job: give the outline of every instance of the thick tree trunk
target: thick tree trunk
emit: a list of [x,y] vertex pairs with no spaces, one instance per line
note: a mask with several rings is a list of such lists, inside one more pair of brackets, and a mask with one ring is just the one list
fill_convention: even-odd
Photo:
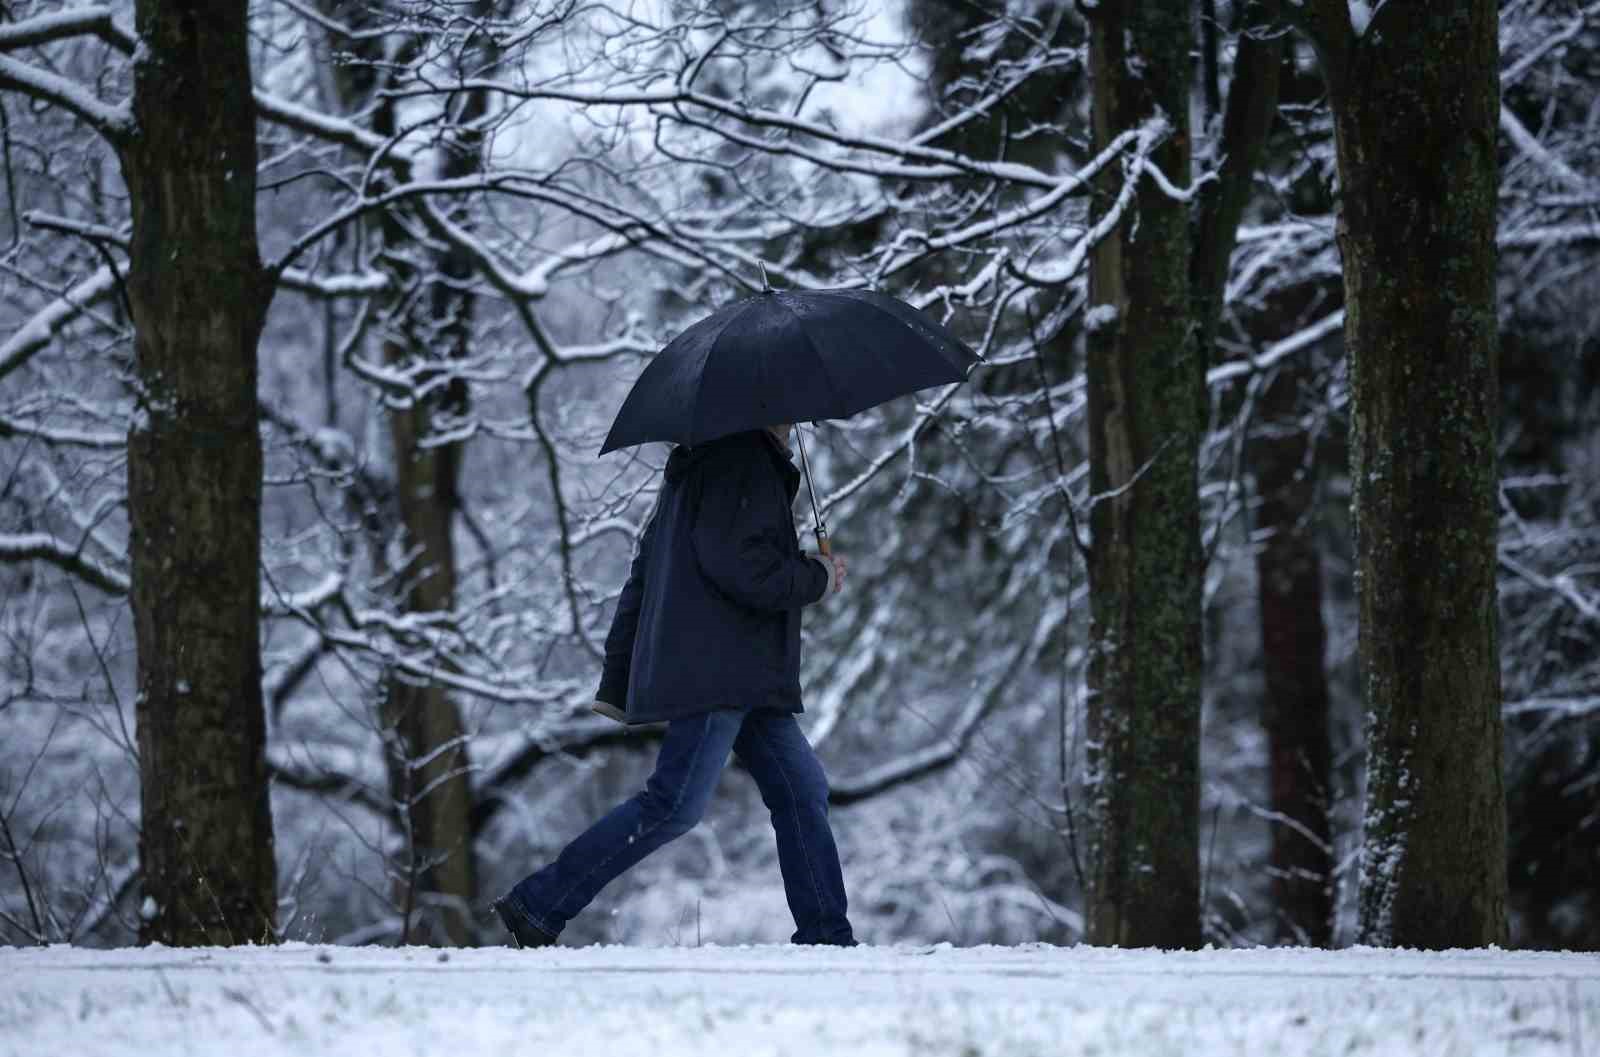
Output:
[[[1196,947],[1200,941],[1198,829],[1202,555],[1198,536],[1197,453],[1204,415],[1204,373],[1190,318],[1188,209],[1143,176],[1133,211],[1096,250],[1091,265],[1087,377],[1090,430],[1093,547],[1090,568],[1093,652],[1090,668],[1089,725],[1093,790],[1087,938],[1098,945]],[[1173,184],[1189,182],[1190,147],[1188,123],[1193,25],[1189,5],[1171,0],[1106,0],[1092,8],[1090,53],[1095,143],[1101,148],[1118,134],[1163,114],[1172,127],[1153,158]],[[1111,174],[1096,185],[1095,215],[1103,216],[1116,195],[1120,174]]]
[[[1368,722],[1368,783],[1361,879],[1361,939],[1367,943],[1435,948],[1503,943],[1506,937],[1505,811],[1496,618],[1497,434],[1496,229],[1498,84],[1497,15],[1493,0],[1449,4],[1394,2],[1382,5],[1363,34],[1324,35],[1321,45],[1331,80],[1341,192],[1339,239],[1344,266],[1352,404],[1351,462],[1363,691]],[[1333,25],[1345,5],[1329,1],[1322,12]]]
[[1329,696],[1324,664],[1325,639],[1320,558],[1308,522],[1315,494],[1307,434],[1298,420],[1297,392],[1304,370],[1290,359],[1267,388],[1259,406],[1260,430],[1248,444],[1248,458],[1258,490],[1256,563],[1265,682],[1263,722],[1269,749],[1269,792],[1272,811],[1270,865],[1279,940],[1302,945],[1327,946],[1332,941],[1334,868],[1330,814],[1331,762]]
[[173,945],[263,942],[274,939],[275,865],[265,760],[259,636],[259,550],[262,459],[257,410],[257,343],[271,291],[258,254],[255,214],[257,160],[245,0],[139,0],[136,17],[143,54],[135,64],[133,105],[138,127],[121,158],[131,201],[133,228],[127,289],[136,328],[136,366],[141,392],[127,453],[133,614],[138,656],[137,716],[142,806],[140,845],[145,901],[141,939]]

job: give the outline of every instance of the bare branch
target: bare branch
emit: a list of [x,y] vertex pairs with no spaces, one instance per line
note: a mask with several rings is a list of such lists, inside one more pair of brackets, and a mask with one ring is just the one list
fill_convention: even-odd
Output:
[[856,803],[943,769],[962,757],[968,745],[984,719],[1003,699],[1015,675],[1037,643],[1025,640],[1015,647],[1002,676],[957,718],[954,730],[941,742],[851,777],[830,782],[829,803],[840,806]]
[[314,769],[302,766],[272,750],[268,755],[267,765],[273,782],[301,791],[327,795],[362,806],[383,818],[394,819],[396,806],[385,792],[375,790],[357,778],[325,769]]
[[511,798],[511,788],[532,773],[539,763],[552,756],[563,756],[580,759],[592,752],[612,748],[637,748],[654,747],[659,744],[663,732],[657,724],[644,728],[630,728],[611,721],[593,722],[585,720],[574,730],[565,731],[546,738],[533,739],[482,777],[482,794],[473,806],[471,827],[475,837],[481,833]]

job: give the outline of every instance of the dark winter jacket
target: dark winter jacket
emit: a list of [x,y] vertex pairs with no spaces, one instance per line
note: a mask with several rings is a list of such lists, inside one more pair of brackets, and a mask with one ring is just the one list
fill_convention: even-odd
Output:
[[777,438],[765,429],[734,434],[690,448],[679,446],[669,456],[657,506],[643,534],[606,641],[606,660],[597,699],[624,708],[629,724],[670,720],[717,709],[763,709],[802,712],[799,680],[801,607],[821,599],[829,583],[826,567],[801,552],[791,509],[801,476]]

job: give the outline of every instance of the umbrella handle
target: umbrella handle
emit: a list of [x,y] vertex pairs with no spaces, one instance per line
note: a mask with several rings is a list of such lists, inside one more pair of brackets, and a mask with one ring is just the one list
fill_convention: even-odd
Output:
[[824,556],[831,556],[831,549],[830,540],[826,529],[819,526],[815,531],[819,553]]

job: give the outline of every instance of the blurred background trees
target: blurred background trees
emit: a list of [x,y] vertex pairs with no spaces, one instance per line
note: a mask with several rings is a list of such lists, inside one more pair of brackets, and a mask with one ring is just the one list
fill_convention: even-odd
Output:
[[[989,361],[967,383],[822,426],[806,441],[836,548],[852,557],[852,589],[806,620],[806,729],[828,765],[858,933],[871,941],[1072,942],[1085,937],[1114,794],[1139,794],[1173,819],[1140,913],[1152,930],[1121,942],[1351,942],[1367,771],[1350,507],[1351,379],[1336,221],[1341,181],[1328,50],[1276,5],[1207,0],[1193,5],[663,3],[647,10],[518,0],[254,0],[248,16],[259,259],[272,287],[260,338],[259,694],[276,866],[276,936],[347,942],[501,942],[478,910],[645,777],[654,743],[588,713],[608,618],[666,453],[653,447],[595,458],[614,409],[650,353],[689,321],[760,286],[759,260],[780,286],[877,285],[954,324]],[[0,19],[0,630],[0,934],[8,941],[131,942],[155,913],[140,855],[139,665],[197,645],[189,634],[152,647],[134,619],[139,505],[127,487],[143,387],[138,304],[121,292],[152,261],[117,150],[82,120],[129,100],[151,43],[129,2],[91,9],[40,0],[7,4]],[[1494,293],[1500,354],[1496,552],[1511,943],[1596,949],[1600,857],[1600,353],[1594,254],[1600,239],[1600,7],[1572,0],[1499,4]],[[752,786],[731,775],[709,821],[620,880],[568,931],[571,942],[781,941],[783,912],[769,827]],[[1137,633],[1171,610],[1140,705],[1103,698],[1091,661],[1107,654],[1111,512],[1146,505],[1135,562],[1189,554],[1128,617]],[[1095,372],[1144,354],[1172,391],[1141,388],[1130,464],[1099,480],[1094,422],[1129,414]],[[164,552],[197,607],[224,602],[203,554],[215,534],[173,506]],[[1105,724],[1131,718],[1184,732],[1107,787]],[[1178,299],[1104,312],[1110,257],[1134,283],[1159,283]],[[1159,17],[1169,38],[1157,54],[1139,33],[1097,53],[1096,21]],[[1109,72],[1160,101],[1095,116]],[[243,733],[257,690],[204,683]],[[1398,142],[1379,164],[1436,170],[1426,142]],[[168,235],[153,252],[205,268],[203,246]],[[1119,332],[1141,311],[1172,347]],[[246,308],[216,273],[216,307]]]

